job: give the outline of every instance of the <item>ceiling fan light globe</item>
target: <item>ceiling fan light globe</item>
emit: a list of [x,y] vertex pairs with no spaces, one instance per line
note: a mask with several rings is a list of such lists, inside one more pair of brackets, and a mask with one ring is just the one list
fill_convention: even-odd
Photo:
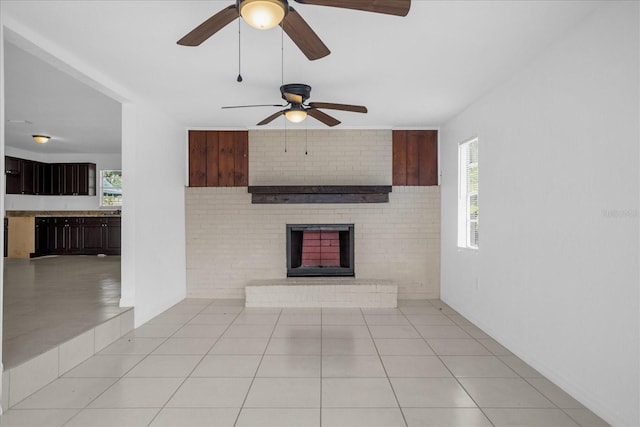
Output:
[[249,25],[257,29],[264,30],[270,29],[278,25],[283,19],[286,13],[285,5],[279,0],[243,0],[239,5],[240,14]]
[[290,122],[295,123],[299,123],[305,120],[307,116],[307,112],[305,110],[301,109],[291,109],[285,112],[285,116]]

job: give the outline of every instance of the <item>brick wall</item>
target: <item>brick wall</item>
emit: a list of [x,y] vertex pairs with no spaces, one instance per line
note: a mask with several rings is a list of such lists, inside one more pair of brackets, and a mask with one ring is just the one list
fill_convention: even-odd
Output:
[[[399,298],[439,298],[440,256],[440,188],[434,187],[394,187],[388,204],[252,204],[246,187],[226,188],[186,188],[187,292],[189,297],[243,298],[246,282],[258,279],[280,279],[286,277],[286,224],[351,223],[355,224],[355,272],[358,279],[391,279],[399,285]],[[249,136],[250,185],[345,184],[391,184],[391,131],[313,130],[315,131],[287,131],[287,153],[284,152],[284,133],[280,131],[250,131]],[[304,154],[306,142],[308,154]]]
[[320,130],[298,131],[257,131],[249,131],[249,185],[392,185],[392,132],[388,130]]

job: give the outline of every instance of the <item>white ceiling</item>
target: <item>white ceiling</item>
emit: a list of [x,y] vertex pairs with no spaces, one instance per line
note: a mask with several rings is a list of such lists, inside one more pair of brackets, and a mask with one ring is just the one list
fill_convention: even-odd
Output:
[[[279,28],[260,32],[242,22],[242,83],[235,82],[238,71],[238,21],[235,21],[198,47],[177,46],[176,41],[211,15],[231,4],[232,0],[186,1],[11,1],[1,0],[1,7],[8,26],[24,28],[55,45],[124,88],[172,115],[187,128],[255,128],[256,123],[277,110],[269,107],[222,111],[221,106],[281,103],[279,88],[281,81],[307,83],[313,87],[310,101],[317,101],[367,105],[369,114],[325,110],[343,122],[342,128],[422,128],[439,126],[517,71],[601,4],[594,1],[503,1],[438,1],[414,0],[407,18],[290,2],[332,51],[328,57],[310,62],[290,40]],[[15,147],[54,152],[116,152],[120,150],[120,104],[11,44],[5,42],[6,84],[6,120],[30,120],[33,124],[6,123],[6,145]],[[51,133],[57,141],[42,148],[30,141],[31,133]],[[311,117],[299,125],[286,124],[288,128],[326,128]],[[284,128],[286,119],[280,117],[266,128]]]

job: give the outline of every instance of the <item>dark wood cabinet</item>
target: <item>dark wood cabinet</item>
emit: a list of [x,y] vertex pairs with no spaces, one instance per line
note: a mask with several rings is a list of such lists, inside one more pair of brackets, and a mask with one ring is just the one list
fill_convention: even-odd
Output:
[[43,254],[50,250],[51,245],[50,243],[51,233],[50,222],[50,218],[45,218],[37,217],[35,220],[35,254]]
[[52,218],[50,225],[52,229],[52,237],[50,240],[51,253],[60,254],[71,254],[80,253],[81,245],[81,218],[56,218]]
[[438,185],[438,160],[437,147],[438,135],[437,130],[394,130],[392,143],[393,185],[400,186],[433,186]]
[[5,161],[6,194],[39,194],[43,192],[46,187],[45,184],[46,175],[44,163],[23,159],[6,156]]
[[248,131],[189,131],[189,187],[210,187],[243,186],[248,186]]
[[95,217],[97,218],[84,218],[82,228],[82,250],[93,253],[100,250],[105,247],[105,225],[102,218]]
[[6,194],[55,195],[87,195],[92,196],[96,195],[96,165],[92,163],[56,163],[52,164],[5,156]]
[[28,160],[21,160],[22,163],[21,168],[21,194],[35,194],[35,186],[36,178],[35,180],[36,170],[35,172],[37,162],[32,161]]
[[52,177],[52,194],[63,195],[90,195],[92,196],[96,194],[96,165],[89,163],[59,163],[51,165],[52,171],[51,173]]
[[121,254],[121,218],[105,218],[106,221],[104,229],[106,238],[105,239],[103,249],[105,254]]
[[91,255],[102,254],[119,255],[121,251],[121,217],[36,217],[35,226],[35,255],[39,256],[52,254],[63,255]]
[[6,189],[6,194],[21,194],[22,190],[21,175],[21,159],[7,156],[5,158],[5,167]]
[[7,257],[8,251],[8,218],[5,217],[4,220],[4,257]]
[[51,176],[51,165],[46,163],[37,162],[34,167],[34,194],[39,195],[52,195]]

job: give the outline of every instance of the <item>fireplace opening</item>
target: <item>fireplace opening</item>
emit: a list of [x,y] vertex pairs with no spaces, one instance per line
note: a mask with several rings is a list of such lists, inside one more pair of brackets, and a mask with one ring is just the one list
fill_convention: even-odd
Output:
[[287,277],[354,276],[354,224],[328,224],[315,225],[287,225]]

